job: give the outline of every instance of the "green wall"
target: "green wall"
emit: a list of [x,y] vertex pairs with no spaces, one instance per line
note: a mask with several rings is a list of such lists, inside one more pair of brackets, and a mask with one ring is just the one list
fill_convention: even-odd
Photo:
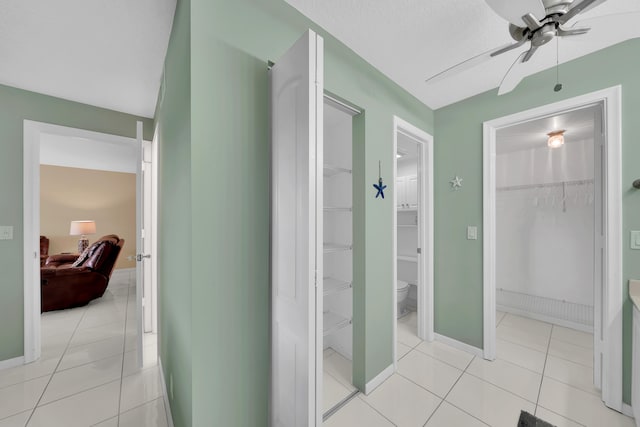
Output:
[[[628,279],[640,277],[640,251],[629,250],[629,230],[640,230],[640,192],[631,189],[631,182],[640,175],[636,162],[640,159],[640,119],[640,80],[637,73],[640,68],[640,40],[634,39],[561,65],[560,70],[564,87],[560,93],[552,92],[555,81],[555,70],[548,70],[526,78],[516,90],[509,94],[498,97],[496,89],[435,111],[435,304],[435,322],[436,332],[481,348],[483,343],[482,320],[482,232],[477,241],[466,241],[466,225],[482,226],[482,125],[485,121],[617,85],[622,85],[622,129],[623,245],[623,264],[624,294],[620,296],[623,300],[624,401],[629,403],[631,370],[631,303],[628,297]],[[456,174],[464,178],[464,186],[459,191],[452,191],[448,182]]]
[[310,27],[325,38],[325,88],[365,110],[355,127],[356,136],[365,140],[354,149],[355,287],[354,335],[355,383],[361,387],[392,363],[392,217],[394,209],[391,198],[374,200],[373,184],[378,179],[378,160],[382,160],[383,174],[391,188],[391,166],[395,158],[392,148],[392,115],[396,114],[428,132],[433,132],[433,112],[281,0],[225,0],[217,1],[193,0],[191,15],[192,136],[191,150],[193,242],[192,309],[193,356],[193,425],[265,426],[268,420],[270,301],[269,276],[269,114],[267,60],[276,60]]
[[192,240],[191,153],[191,77],[190,54],[190,4],[188,0],[178,0],[165,63],[164,76],[155,116],[157,129],[159,183],[158,206],[158,267],[159,352],[170,401],[174,425],[180,427],[192,425],[192,290],[191,286],[192,267],[191,244]]
[[0,200],[0,225],[10,225],[14,227],[14,239],[0,241],[0,361],[22,356],[24,342],[23,333],[24,329],[23,274],[23,170],[23,123],[25,119],[129,137],[135,137],[136,129],[136,120],[144,120],[145,138],[152,138],[152,121],[143,119],[126,114],[0,85]]

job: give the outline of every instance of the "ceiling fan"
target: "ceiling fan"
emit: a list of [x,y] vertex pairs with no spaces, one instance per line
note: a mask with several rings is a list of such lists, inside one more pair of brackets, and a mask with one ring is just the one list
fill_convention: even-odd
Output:
[[578,36],[587,33],[591,28],[579,27],[582,22],[572,23],[573,19],[588,8],[597,6],[607,0],[485,0],[488,5],[500,16],[509,22],[508,30],[515,42],[483,53],[451,67],[427,79],[426,83],[432,83],[466,70],[501,54],[524,46],[529,48],[520,53],[503,78],[499,88],[498,95],[504,94],[513,90],[525,76],[519,69],[519,65],[528,62],[533,56],[537,49],[558,37]]

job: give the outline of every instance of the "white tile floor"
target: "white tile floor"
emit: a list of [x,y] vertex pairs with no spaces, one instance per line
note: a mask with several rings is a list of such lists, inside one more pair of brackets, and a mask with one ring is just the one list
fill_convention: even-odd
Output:
[[323,412],[326,413],[357,389],[352,385],[352,362],[331,348],[324,349],[323,374]]
[[42,357],[34,363],[0,371],[0,427],[75,427],[101,426],[106,427],[167,427],[167,422],[157,361],[157,342],[155,334],[145,335],[145,359],[142,371],[137,366],[137,352],[135,316],[135,285],[128,280],[119,279],[114,276],[104,296],[85,307],[42,314]]
[[381,426],[473,427],[477,426],[516,427],[521,409],[525,410],[557,426],[630,427],[635,425],[632,419],[605,407],[592,384],[592,335],[505,313],[497,313],[497,359],[491,363],[439,342],[422,342],[416,335],[415,313],[398,320],[398,371],[368,396],[360,394],[323,423],[330,427]]

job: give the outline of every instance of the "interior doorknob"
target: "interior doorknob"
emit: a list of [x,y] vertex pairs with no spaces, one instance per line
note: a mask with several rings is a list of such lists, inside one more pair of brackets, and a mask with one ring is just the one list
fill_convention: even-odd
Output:
[[138,254],[136,255],[136,259],[139,263],[140,262],[145,258],[151,258],[151,255],[149,254]]

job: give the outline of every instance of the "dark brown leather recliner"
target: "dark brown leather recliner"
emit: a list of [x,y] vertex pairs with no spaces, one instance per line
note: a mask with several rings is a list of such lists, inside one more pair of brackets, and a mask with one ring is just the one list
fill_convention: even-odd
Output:
[[87,305],[91,300],[102,297],[106,289],[117,259],[125,240],[115,235],[108,235],[101,238],[90,246],[79,256],[75,254],[62,254],[49,256],[41,270],[41,311],[43,312]]

